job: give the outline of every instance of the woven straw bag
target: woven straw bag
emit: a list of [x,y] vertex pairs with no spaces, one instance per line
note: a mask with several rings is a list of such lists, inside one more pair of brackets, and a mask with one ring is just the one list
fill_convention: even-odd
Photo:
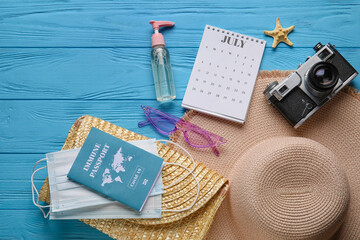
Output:
[[[196,167],[194,173],[200,185],[200,194],[195,204],[190,210],[183,212],[164,212],[161,219],[92,219],[80,220],[85,223],[99,230],[115,239],[204,239],[208,231],[218,209],[224,199],[229,188],[229,184],[228,180],[200,163],[196,163]],[[114,136],[126,141],[149,139],[146,137],[135,133],[95,117],[89,116],[81,116],[73,125],[70,130],[62,150],[80,148],[83,144],[91,128],[95,127]],[[182,209],[190,206],[196,197],[197,189],[196,183],[192,177],[186,177],[184,180],[165,190],[165,192],[162,196],[162,209]],[[158,143],[158,154],[167,162],[178,163],[190,168],[193,167],[190,159],[164,144]],[[168,166],[163,169],[162,175],[164,186],[168,185],[185,175],[186,171],[182,168],[177,166]],[[40,200],[45,202],[50,203],[50,195],[48,179],[46,179],[41,189],[40,196]]]

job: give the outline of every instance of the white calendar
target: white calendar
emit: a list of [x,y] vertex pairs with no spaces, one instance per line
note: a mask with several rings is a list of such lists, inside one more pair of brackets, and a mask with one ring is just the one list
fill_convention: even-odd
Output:
[[182,104],[182,107],[202,112],[224,118],[241,123],[245,122],[246,117],[255,83],[259,69],[266,43],[264,40],[251,37],[211,26],[206,25],[199,49],[185,94]]

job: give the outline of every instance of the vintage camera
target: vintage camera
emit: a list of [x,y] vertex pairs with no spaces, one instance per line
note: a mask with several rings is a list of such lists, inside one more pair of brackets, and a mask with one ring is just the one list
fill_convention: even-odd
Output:
[[269,103],[274,105],[291,124],[295,129],[301,125],[325,103],[329,100],[345,86],[348,84],[359,74],[340,53],[330,43],[325,46],[319,43],[313,48],[317,53],[313,56],[308,58],[304,64],[300,64],[296,72],[292,73],[280,83],[276,81],[268,85],[263,93],[264,93]]

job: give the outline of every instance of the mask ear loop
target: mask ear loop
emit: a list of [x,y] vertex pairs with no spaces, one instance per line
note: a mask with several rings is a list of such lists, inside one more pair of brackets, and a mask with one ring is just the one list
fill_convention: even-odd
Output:
[[[188,170],[189,170],[189,173],[179,179],[171,184],[164,187],[162,188],[168,188],[176,184],[182,180],[187,177],[195,170],[196,166],[195,162],[192,156],[185,148],[174,142],[168,140],[160,139],[161,140],[156,140],[156,142],[165,142],[173,144],[180,148],[185,152],[186,152],[188,156],[189,156],[192,161],[193,165],[194,166],[192,170],[190,170],[187,168],[181,165],[179,165],[183,167]],[[176,165],[175,163],[174,165]]]
[[200,187],[199,183],[197,179],[193,173],[196,167],[195,162],[193,158],[189,152],[184,148],[178,144],[174,142],[168,140],[164,140],[162,139],[160,140],[156,140],[157,142],[161,142],[161,141],[169,143],[171,143],[177,146],[187,153],[188,155],[191,159],[193,163],[193,169],[191,170],[188,168],[180,164],[176,163],[166,163],[163,165],[175,165],[183,168],[187,170],[188,172],[188,174],[187,174],[171,184],[163,187],[163,189],[169,188],[170,187],[179,182],[191,174],[193,177],[197,185],[198,190],[194,201],[193,202],[189,207],[182,209],[174,210],[176,209],[164,209],[161,211],[166,212],[180,212],[188,210],[192,208],[195,204],[199,196],[200,191]]
[[[200,191],[200,186],[198,181],[192,171],[186,167],[177,163],[165,163],[165,165],[176,165],[181,167],[187,170],[193,177],[197,185],[197,189],[198,188],[196,196],[193,202],[189,207],[177,210],[175,209],[164,209],[161,211],[166,212],[180,212],[188,210],[192,208],[195,204],[198,198]],[[169,185],[164,187],[164,189],[168,188],[171,184]],[[188,173],[187,177],[189,175]],[[176,182],[178,182],[177,180]]]
[[[48,213],[44,213],[46,212],[41,208],[51,208],[51,205],[44,206],[39,204],[39,193],[34,184],[34,177],[35,173],[43,169],[47,168],[47,166],[45,166],[35,170],[37,164],[48,159],[44,158],[36,162],[33,168],[33,172],[31,176],[32,194],[32,198],[33,204],[39,208],[43,214],[45,219],[46,218],[49,216],[50,212],[49,210]],[[35,196],[34,191],[36,192],[37,198],[36,203],[35,200]]]

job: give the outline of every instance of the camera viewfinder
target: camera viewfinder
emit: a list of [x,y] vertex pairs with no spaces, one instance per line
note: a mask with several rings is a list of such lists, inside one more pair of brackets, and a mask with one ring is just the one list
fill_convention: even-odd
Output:
[[318,54],[318,56],[321,60],[325,60],[331,53],[326,47],[323,51]]
[[288,90],[288,87],[285,85],[279,89],[279,92],[282,94],[287,91],[285,90]]

